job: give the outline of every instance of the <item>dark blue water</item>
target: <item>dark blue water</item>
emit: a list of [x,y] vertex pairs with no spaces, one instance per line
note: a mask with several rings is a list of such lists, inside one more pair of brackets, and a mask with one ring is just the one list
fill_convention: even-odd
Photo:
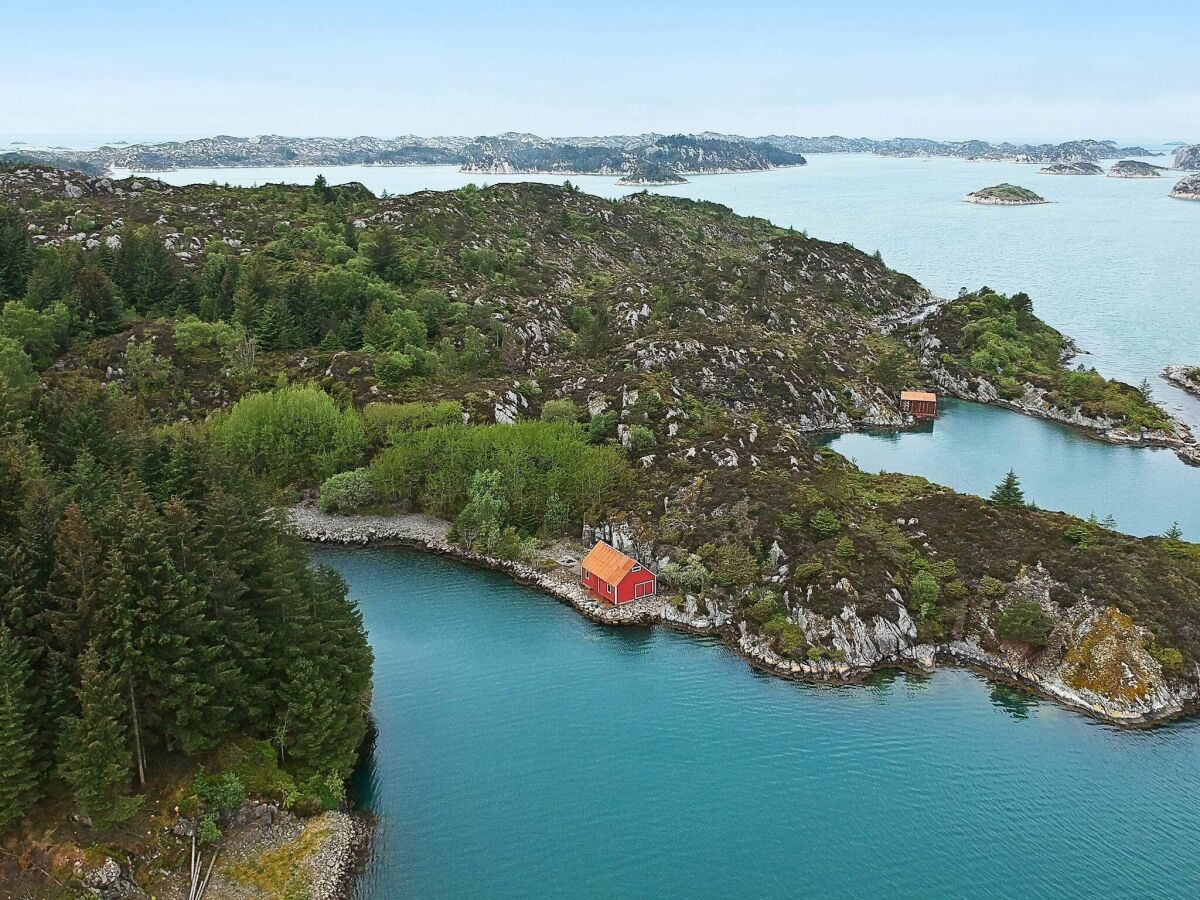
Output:
[[376,655],[375,712],[380,733],[373,758],[359,779],[360,797],[381,822],[359,898],[572,897],[1195,897],[1200,892],[1200,725],[1189,722],[1147,732],[1125,733],[954,669],[926,678],[899,675],[844,689],[805,686],[756,674],[721,645],[657,629],[610,629],[590,624],[568,608],[497,575],[406,550],[319,550],[313,556],[340,569],[362,606]]

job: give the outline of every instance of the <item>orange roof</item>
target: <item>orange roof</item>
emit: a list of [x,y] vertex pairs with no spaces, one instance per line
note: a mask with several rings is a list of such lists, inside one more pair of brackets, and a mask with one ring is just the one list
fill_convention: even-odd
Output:
[[626,576],[637,563],[634,559],[620,552],[603,541],[599,541],[585,558],[582,564],[583,568],[596,575],[608,584],[617,585]]
[[901,392],[901,400],[921,401],[936,402],[936,395],[930,392],[911,390]]

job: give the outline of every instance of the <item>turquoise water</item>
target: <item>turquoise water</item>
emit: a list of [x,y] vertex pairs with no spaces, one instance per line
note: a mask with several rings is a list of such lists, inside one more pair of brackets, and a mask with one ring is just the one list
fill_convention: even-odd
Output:
[[1160,534],[1177,521],[1189,540],[1200,540],[1200,505],[1195,497],[1193,472],[1170,451],[1118,447],[1102,443],[1072,429],[991,407],[943,398],[935,424],[914,431],[883,433],[855,433],[834,436],[821,441],[854,461],[867,472],[889,471],[920,475],[963,492],[987,497],[1011,467],[1020,476],[1028,499],[1044,508],[1066,511],[1082,517],[1114,515],[1119,530],[1136,535]]
[[[712,200],[833,241],[848,241],[867,251],[879,249],[890,266],[912,274],[941,296],[953,296],[961,286],[1028,291],[1042,317],[1074,338],[1101,372],[1134,383],[1149,378],[1160,401],[1200,429],[1200,402],[1158,379],[1163,365],[1200,362],[1200,204],[1166,197],[1175,177],[1139,180],[1037,174],[1038,167],[1014,163],[813,154],[807,167],[758,173],[693,177],[687,185],[657,189],[664,193]],[[1083,514],[1112,512],[1122,529],[1138,534],[1159,533],[1177,519],[1192,539],[1200,539],[1200,471],[1161,451],[1133,451],[1083,440],[1068,430],[1001,410],[956,411],[951,419],[939,421],[933,436],[846,436],[831,445],[873,470],[884,468],[916,474],[965,490],[985,494],[1009,466],[1016,468],[1042,505]],[[361,181],[374,190],[398,193],[508,180],[561,183],[562,177],[465,175],[450,167],[361,167],[185,170],[157,175],[173,183],[218,181],[246,185],[277,181],[310,183],[321,170],[334,182]],[[1012,209],[962,203],[965,193],[1003,180],[1030,186],[1053,203]],[[611,177],[572,177],[583,189],[609,197],[627,193]]]
[[721,645],[657,629],[614,629],[593,625],[558,603],[493,573],[400,549],[346,550],[318,548],[313,556],[340,569],[361,604],[376,656],[374,709],[379,731],[373,756],[358,777],[358,796],[381,820],[359,898],[614,897],[1188,897],[1200,894],[1200,723],[1193,721],[1127,734],[955,669],[929,677],[885,676],[858,687],[810,687],[759,675]]

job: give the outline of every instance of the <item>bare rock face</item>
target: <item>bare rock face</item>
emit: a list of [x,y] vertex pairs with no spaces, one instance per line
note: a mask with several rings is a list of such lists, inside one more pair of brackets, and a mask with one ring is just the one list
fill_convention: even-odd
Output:
[[1174,186],[1169,196],[1177,199],[1194,200],[1200,200],[1200,174],[1194,174],[1184,178]]
[[1200,170],[1200,143],[1188,146],[1182,147],[1176,151],[1173,162],[1174,168],[1182,170]]
[[949,658],[1007,676],[1065,704],[1112,722],[1132,725],[1176,716],[1196,700],[1196,688],[1168,674],[1150,651],[1152,636],[1114,606],[1102,606],[1086,601],[1064,609],[1050,598],[1056,583],[1052,575],[1039,565],[1014,581],[997,609],[1019,600],[1036,602],[1054,625],[1043,648],[1032,647],[999,638],[987,612],[981,613],[979,629],[960,640],[950,642],[944,649]]

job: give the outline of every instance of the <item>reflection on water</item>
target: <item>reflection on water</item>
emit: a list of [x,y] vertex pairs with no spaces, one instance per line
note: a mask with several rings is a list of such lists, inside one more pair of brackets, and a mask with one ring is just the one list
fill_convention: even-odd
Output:
[[1013,718],[1019,720],[1028,719],[1039,701],[1028,693],[1007,685],[996,683],[990,689],[989,698],[994,706],[1003,710]]

